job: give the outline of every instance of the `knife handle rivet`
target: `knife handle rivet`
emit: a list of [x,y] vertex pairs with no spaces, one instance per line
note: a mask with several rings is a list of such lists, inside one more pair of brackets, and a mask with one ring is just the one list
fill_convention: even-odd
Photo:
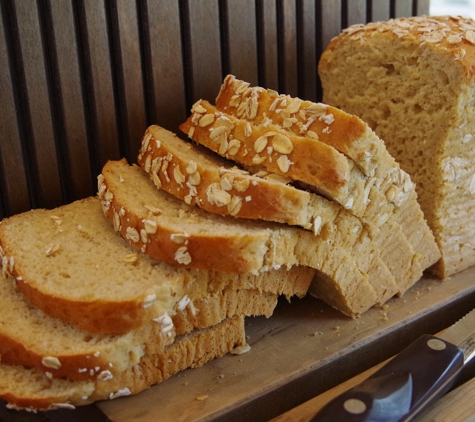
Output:
[[446,348],[446,343],[441,340],[437,339],[431,339],[429,340],[428,340],[427,344],[431,349],[436,350],[438,351],[443,350]]
[[349,413],[354,414],[360,414],[366,411],[366,404],[362,401],[358,399],[349,399],[344,402],[343,406],[345,410]]

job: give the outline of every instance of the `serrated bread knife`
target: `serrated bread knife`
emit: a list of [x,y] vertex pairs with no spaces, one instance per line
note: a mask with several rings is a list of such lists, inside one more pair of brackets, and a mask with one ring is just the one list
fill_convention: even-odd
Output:
[[411,344],[384,366],[363,382],[332,400],[310,420],[314,422],[337,422],[341,421],[356,422],[385,422],[410,421],[449,390],[464,366],[475,356],[475,309],[438,336],[424,335]]

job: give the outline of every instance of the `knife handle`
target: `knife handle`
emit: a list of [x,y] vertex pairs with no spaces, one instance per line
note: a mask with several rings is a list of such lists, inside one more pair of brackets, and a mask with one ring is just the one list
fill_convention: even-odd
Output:
[[437,337],[424,335],[411,344],[379,370],[366,380],[357,386],[337,397],[320,410],[310,421],[315,422],[330,422],[340,421],[357,422],[382,421],[386,422],[409,421],[428,405],[436,400],[449,390],[463,366],[464,359],[463,352],[456,346]]

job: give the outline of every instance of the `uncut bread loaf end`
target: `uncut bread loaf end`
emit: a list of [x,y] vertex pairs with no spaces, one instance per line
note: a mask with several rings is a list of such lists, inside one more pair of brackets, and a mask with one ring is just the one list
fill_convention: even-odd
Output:
[[475,243],[473,239],[475,223],[475,109],[473,102],[475,87],[475,21],[466,18],[444,16],[403,18],[382,22],[351,26],[331,42],[321,58],[319,68],[324,94],[324,101],[358,116],[365,120],[385,142],[388,149],[416,184],[418,199],[428,223],[433,231],[442,257],[430,270],[439,277],[446,277],[475,264]]

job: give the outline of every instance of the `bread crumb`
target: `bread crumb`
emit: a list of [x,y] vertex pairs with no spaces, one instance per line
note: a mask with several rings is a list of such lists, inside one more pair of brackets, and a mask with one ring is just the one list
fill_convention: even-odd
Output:
[[248,344],[247,344],[240,346],[236,347],[230,351],[230,353],[236,355],[240,355],[248,352],[251,348]]
[[205,394],[206,395],[201,395],[196,397],[196,400],[201,401],[203,401],[207,399],[208,397],[209,399],[209,396]]

